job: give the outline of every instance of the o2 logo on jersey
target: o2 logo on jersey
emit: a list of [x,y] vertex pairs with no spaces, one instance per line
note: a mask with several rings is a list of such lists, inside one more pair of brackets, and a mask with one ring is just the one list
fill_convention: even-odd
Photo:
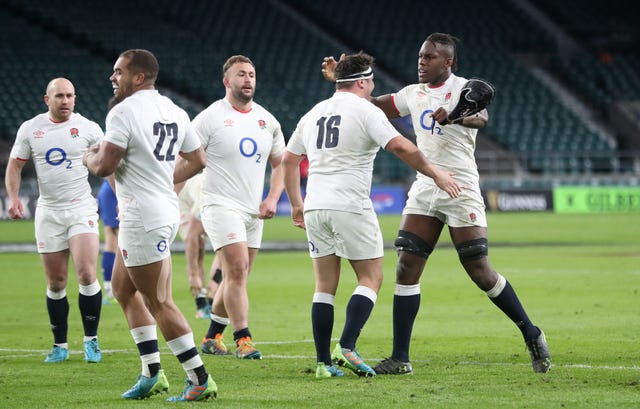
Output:
[[52,166],[59,166],[65,163],[67,169],[72,169],[72,161],[67,159],[67,155],[65,151],[61,148],[56,147],[50,149],[46,152],[45,157],[46,163]]
[[243,157],[249,158],[256,157],[255,163],[260,163],[262,154],[258,153],[257,154],[258,146],[256,141],[250,137],[245,137],[240,140],[239,145],[239,150]]
[[[420,117],[420,124],[421,128],[431,132],[439,135],[443,135],[442,129],[440,126],[436,126],[435,118],[428,117],[435,111],[429,109],[424,111],[423,111]],[[427,127],[426,122],[430,122]]]
[[[178,125],[175,123],[164,124],[164,123],[157,122],[153,124],[153,136],[159,137],[154,150],[154,155],[158,161],[175,161],[175,145],[178,139]],[[165,140],[169,137],[168,143],[168,147],[164,150]]]

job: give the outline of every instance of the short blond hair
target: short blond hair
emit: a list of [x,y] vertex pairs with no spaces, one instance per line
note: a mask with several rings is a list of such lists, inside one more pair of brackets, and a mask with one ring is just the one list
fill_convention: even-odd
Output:
[[255,66],[253,62],[248,57],[241,55],[235,55],[230,57],[229,57],[223,65],[222,71],[223,75],[224,76],[225,76],[227,72],[231,67],[232,66],[237,63],[248,63],[252,65],[255,70]]

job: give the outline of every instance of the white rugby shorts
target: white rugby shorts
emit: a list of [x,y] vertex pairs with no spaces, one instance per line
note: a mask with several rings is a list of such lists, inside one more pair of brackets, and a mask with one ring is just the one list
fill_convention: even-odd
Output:
[[149,264],[163,260],[171,255],[170,247],[176,236],[178,228],[178,224],[167,225],[147,232],[142,225],[136,226],[124,226],[121,224],[119,229],[118,242],[120,250],[122,254],[125,266],[130,267],[140,266]]
[[201,214],[203,226],[210,240],[215,251],[227,245],[240,242],[246,242],[249,248],[261,248],[263,228],[263,221],[256,216],[238,210],[215,205],[204,205]]
[[75,235],[89,233],[99,235],[99,229],[97,209],[94,200],[92,206],[84,206],[76,208],[59,210],[43,207],[37,207],[35,212],[34,221],[37,249],[39,253],[50,253],[65,250],[69,248],[68,240]]
[[481,195],[479,187],[468,185],[461,183],[463,187],[460,196],[456,198],[450,198],[448,194],[433,184],[417,179],[412,185],[408,195],[407,202],[403,210],[403,214],[412,214],[436,217],[444,223],[451,227],[467,227],[471,226],[486,227],[487,223],[485,209],[485,205]]
[[373,209],[366,209],[360,214],[336,210],[309,210],[304,213],[304,217],[309,245],[309,251],[311,258],[316,258],[334,254],[339,257],[351,260],[361,260],[379,258],[383,256],[384,250],[384,244],[377,217]]

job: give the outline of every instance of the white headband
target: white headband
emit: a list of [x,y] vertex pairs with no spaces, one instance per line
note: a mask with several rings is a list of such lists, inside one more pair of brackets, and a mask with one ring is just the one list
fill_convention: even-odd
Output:
[[336,83],[339,83],[359,80],[362,79],[368,79],[373,77],[373,71],[371,66],[365,70],[361,72],[345,76],[336,80]]

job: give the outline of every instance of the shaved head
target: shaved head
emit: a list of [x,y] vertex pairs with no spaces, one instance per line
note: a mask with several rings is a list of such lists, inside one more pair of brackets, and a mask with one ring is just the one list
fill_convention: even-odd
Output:
[[68,79],[60,77],[61,78],[56,78],[51,80],[47,85],[45,94],[51,96],[55,94],[58,89],[67,89],[65,90],[71,89],[75,95],[75,89],[72,83]]
[[67,120],[73,112],[75,105],[75,89],[71,81],[65,78],[55,78],[48,83],[44,97],[44,102],[49,108],[50,118],[56,122],[61,122]]

